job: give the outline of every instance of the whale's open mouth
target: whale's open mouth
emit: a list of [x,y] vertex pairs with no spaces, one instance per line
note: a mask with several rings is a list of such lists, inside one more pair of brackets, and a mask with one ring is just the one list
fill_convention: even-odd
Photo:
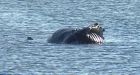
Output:
[[99,43],[100,44],[101,42],[102,44],[104,39],[100,36],[95,33],[89,33],[91,34],[87,34],[87,37],[92,41],[96,43]]
[[103,32],[106,30],[99,25],[97,24],[92,25],[94,26],[89,26],[89,31],[87,35],[87,36],[90,40],[100,44],[101,43],[102,43],[104,39],[103,34]]

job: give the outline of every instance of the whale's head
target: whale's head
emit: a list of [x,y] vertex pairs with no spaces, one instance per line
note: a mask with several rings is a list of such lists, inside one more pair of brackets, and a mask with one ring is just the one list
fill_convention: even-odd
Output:
[[103,34],[103,32],[106,30],[97,23],[95,23],[95,24],[88,27],[89,29],[88,34],[94,33],[98,35],[104,39]]
[[103,34],[103,32],[106,30],[97,23],[94,24],[89,26],[81,29],[79,32],[82,33],[83,36],[86,36],[86,39],[89,40],[91,41],[89,42],[102,43],[104,39]]

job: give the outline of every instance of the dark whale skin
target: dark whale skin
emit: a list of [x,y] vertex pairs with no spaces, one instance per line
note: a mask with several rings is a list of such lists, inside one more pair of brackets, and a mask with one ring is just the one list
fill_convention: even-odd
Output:
[[101,27],[98,28],[98,31],[95,27],[94,29],[95,26],[91,26],[93,27],[92,29],[90,25],[89,27],[86,27],[79,29],[70,28],[60,29],[53,33],[53,34],[48,40],[49,43],[66,44],[94,44],[97,42],[95,40],[91,39],[88,37],[87,38],[87,34],[89,34],[94,33],[95,35],[95,33],[101,37],[103,39],[104,39],[103,34],[104,29]]

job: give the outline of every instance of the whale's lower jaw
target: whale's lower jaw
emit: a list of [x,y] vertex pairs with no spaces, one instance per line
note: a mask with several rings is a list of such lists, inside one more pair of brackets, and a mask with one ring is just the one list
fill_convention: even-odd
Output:
[[104,39],[100,36],[95,33],[89,33],[91,34],[87,34],[87,37],[92,41],[99,44],[103,43],[103,41]]

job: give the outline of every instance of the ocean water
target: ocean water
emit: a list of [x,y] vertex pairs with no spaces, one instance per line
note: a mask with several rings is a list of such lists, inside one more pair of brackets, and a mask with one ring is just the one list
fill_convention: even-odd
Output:
[[[0,74],[21,75],[139,75],[140,73],[140,8],[140,0],[0,0]],[[106,30],[104,34],[105,40],[103,44],[101,45],[90,44],[78,45],[59,44],[55,44],[47,43],[47,39],[57,30],[63,28],[71,27],[76,28],[81,28],[89,25],[98,21]],[[26,37],[31,37],[35,40],[27,40]]]

